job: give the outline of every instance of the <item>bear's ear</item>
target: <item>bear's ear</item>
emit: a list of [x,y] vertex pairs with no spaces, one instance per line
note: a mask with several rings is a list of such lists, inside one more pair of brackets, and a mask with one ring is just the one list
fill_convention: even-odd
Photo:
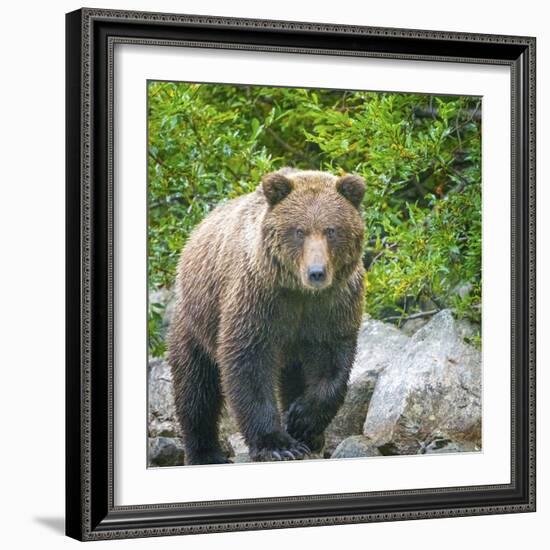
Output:
[[265,196],[269,204],[273,206],[278,203],[290,193],[292,189],[292,182],[284,175],[277,172],[276,172],[265,175],[262,179],[262,188]]
[[353,204],[357,209],[361,205],[365,192],[365,182],[363,178],[357,175],[352,175],[348,174],[339,178],[336,184],[336,188],[339,193]]

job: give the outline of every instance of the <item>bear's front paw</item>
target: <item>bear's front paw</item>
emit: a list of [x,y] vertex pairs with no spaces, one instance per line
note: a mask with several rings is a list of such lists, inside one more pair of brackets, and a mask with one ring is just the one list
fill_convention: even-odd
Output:
[[286,416],[286,428],[288,432],[293,438],[306,444],[313,452],[319,452],[324,445],[324,437],[318,425],[321,416],[315,414],[314,408],[302,399],[297,399],[290,407]]
[[276,461],[302,459],[310,452],[309,448],[304,444],[295,440],[286,433],[282,431],[276,431],[259,437],[257,443],[250,447],[250,456],[253,461]]

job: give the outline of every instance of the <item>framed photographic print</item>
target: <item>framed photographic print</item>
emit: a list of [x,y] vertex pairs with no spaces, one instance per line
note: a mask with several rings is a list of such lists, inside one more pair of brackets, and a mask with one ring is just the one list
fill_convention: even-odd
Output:
[[88,9],[67,14],[67,428],[66,523],[68,536],[87,540],[534,511],[535,507],[535,38]]

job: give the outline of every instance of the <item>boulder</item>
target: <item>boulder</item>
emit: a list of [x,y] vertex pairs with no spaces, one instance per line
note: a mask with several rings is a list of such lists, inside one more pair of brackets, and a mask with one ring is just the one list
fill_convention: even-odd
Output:
[[[464,342],[464,338],[476,333],[480,327],[466,321],[455,321],[449,311],[443,311],[431,318],[422,318],[422,323],[409,327],[410,337],[393,325],[365,317],[359,333],[356,359],[351,372],[346,398],[338,413],[325,432],[325,445],[322,455],[326,458],[342,456],[372,456],[360,454],[360,449],[377,449],[384,454],[474,452],[481,449],[481,353]],[[171,369],[163,358],[150,358],[148,370],[150,461],[153,466],[183,464],[183,450],[179,425],[176,419]],[[249,461],[248,451],[231,411],[226,406],[220,422],[220,441],[223,449],[234,462]],[[321,458],[318,454],[309,458]]]
[[323,455],[327,458],[331,456],[336,448],[345,438],[362,433],[362,429],[376,382],[380,374],[403,350],[408,343],[409,338],[391,324],[381,322],[365,316],[358,335],[357,352],[354,364],[351,371],[345,400],[334,419],[325,431],[325,445],[323,449]]
[[371,440],[361,435],[356,435],[344,439],[337,447],[330,457],[331,459],[342,458],[354,458],[363,457],[382,456],[378,449]]
[[148,450],[149,466],[157,467],[168,466],[180,466],[184,465],[184,450],[181,438],[163,437],[150,437],[148,441]]
[[362,429],[376,382],[377,374],[372,372],[364,372],[361,376],[349,384],[348,390],[343,404],[338,413],[327,428],[325,432],[325,443],[322,454],[326,457],[330,457],[339,444],[349,436],[362,433]]
[[229,436],[228,440],[230,449],[230,455],[233,459],[235,463],[239,463],[252,462],[249,454],[249,450],[241,433],[237,432]]
[[[149,358],[149,368],[148,389],[149,393],[148,404],[148,437],[181,437],[181,431],[177,420],[174,400],[171,368],[163,358]],[[220,420],[220,437],[222,448],[227,452],[230,448],[228,440],[230,435],[238,431],[237,423],[229,410],[225,407]]]
[[408,336],[411,336],[428,323],[430,319],[429,316],[413,318],[406,320],[401,327],[402,332]]
[[467,442],[481,448],[481,353],[465,343],[450,310],[442,310],[413,335],[406,346],[380,374],[370,403],[362,434],[371,439],[383,454],[415,454],[429,447],[432,442],[441,438],[461,444]]
[[350,376],[350,385],[365,373],[376,376],[389,364],[394,360],[396,354],[400,354],[405,346],[408,344],[409,338],[398,329],[394,325],[373,319],[366,315],[363,320],[358,336],[357,349],[355,361]]
[[167,362],[160,358],[151,358],[149,362],[148,385],[148,417],[149,437],[180,437],[181,433],[176,418],[171,370]]
[[441,438],[432,440],[429,444],[424,446],[420,449],[419,454],[441,454],[465,452],[476,452],[480,451],[480,447],[474,442],[469,441],[455,442],[441,437]]

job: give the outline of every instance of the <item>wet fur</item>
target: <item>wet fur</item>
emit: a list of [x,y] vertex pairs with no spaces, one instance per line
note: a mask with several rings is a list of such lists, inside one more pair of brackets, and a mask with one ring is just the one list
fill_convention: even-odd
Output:
[[[173,373],[176,407],[184,438],[186,464],[226,463],[218,438],[218,419],[225,398],[233,412],[254,460],[302,458],[309,449],[319,450],[323,443],[323,432],[344,400],[349,373],[355,356],[357,335],[363,310],[363,273],[361,250],[364,227],[358,208],[365,189],[362,180],[354,176],[339,179],[328,173],[286,169],[266,176],[256,191],[218,206],[193,232],[181,254],[176,281],[177,302],[168,340],[168,357]],[[306,289],[300,276],[304,254],[295,231],[298,226],[308,234],[324,235],[328,226],[336,228],[336,235],[326,245],[332,280],[329,287],[321,290]]]

